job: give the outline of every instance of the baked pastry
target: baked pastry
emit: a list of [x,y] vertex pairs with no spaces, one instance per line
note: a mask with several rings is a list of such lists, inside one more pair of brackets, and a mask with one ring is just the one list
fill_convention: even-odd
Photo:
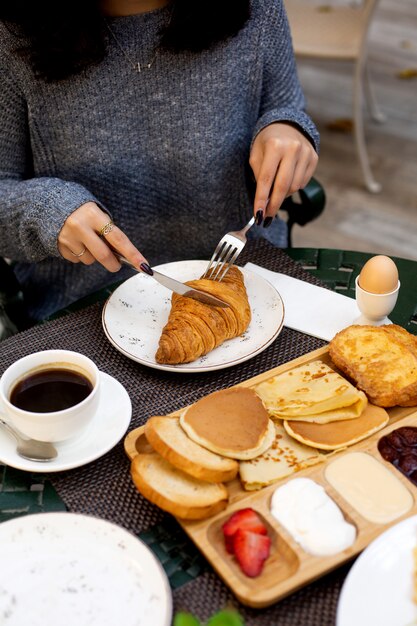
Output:
[[205,279],[200,279],[186,282],[190,286],[218,297],[230,306],[226,308],[216,307],[201,303],[191,298],[178,295],[174,293],[172,297],[172,305],[167,324],[163,328],[155,358],[158,363],[165,364],[177,364],[191,362],[206,354],[227,340],[241,335],[248,327],[251,317],[251,313],[242,273],[237,267],[233,265],[221,282]]
[[384,407],[403,406],[417,406],[417,339],[398,325],[386,325],[378,327],[363,325],[352,325],[337,333],[329,345],[329,353],[334,364],[358,386],[368,397],[373,404]]

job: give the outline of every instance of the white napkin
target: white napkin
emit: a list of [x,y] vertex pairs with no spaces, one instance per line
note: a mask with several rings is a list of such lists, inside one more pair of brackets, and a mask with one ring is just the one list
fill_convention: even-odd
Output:
[[292,329],[329,341],[333,338],[335,334],[347,326],[351,325],[360,314],[355,300],[349,297],[276,272],[271,271],[252,263],[247,263],[244,267],[253,272],[257,273],[271,283],[277,290],[283,299],[285,312],[284,325]]

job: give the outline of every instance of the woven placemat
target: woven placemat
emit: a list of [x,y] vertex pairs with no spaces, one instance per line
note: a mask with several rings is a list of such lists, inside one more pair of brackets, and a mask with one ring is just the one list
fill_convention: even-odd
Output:
[[[21,356],[40,350],[59,348],[80,351],[94,360],[100,369],[114,377],[124,385],[132,400],[133,414],[129,430],[143,424],[150,415],[168,413],[193,402],[212,391],[233,385],[325,345],[323,341],[286,328],[266,350],[249,361],[221,371],[196,374],[178,374],[144,367],[121,354],[106,340],[101,323],[102,304],[98,303],[83,310],[30,329],[6,340],[0,346],[1,359],[0,372]],[[129,462],[125,455],[122,440],[116,447],[100,459],[83,467],[51,475],[52,483],[70,511],[98,516],[118,524],[137,534],[145,533],[154,526],[162,523],[166,514],[140,496],[130,479]],[[235,606],[248,624],[296,626],[326,626],[334,624],[337,599],[345,573],[342,569],[265,610],[250,610],[237,603],[233,595],[208,566],[205,573],[174,591],[174,609],[185,608],[196,613],[200,619],[206,619],[217,610],[227,605]],[[285,254],[264,240],[250,241],[239,259],[240,266],[249,261],[315,284],[321,284]]]

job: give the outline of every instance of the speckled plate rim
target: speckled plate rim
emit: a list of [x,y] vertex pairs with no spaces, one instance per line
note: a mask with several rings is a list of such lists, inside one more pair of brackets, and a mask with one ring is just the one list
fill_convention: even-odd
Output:
[[[158,559],[146,544],[130,531],[112,522],[87,514],[63,512],[48,512],[26,515],[3,522],[0,526],[0,547],[3,557],[3,575],[0,575],[1,603],[4,609],[4,602],[12,593],[14,603],[18,596],[30,605],[33,592],[44,594],[42,606],[42,624],[57,623],[48,620],[48,606],[54,605],[54,593],[62,593],[66,584],[73,588],[72,601],[78,611],[85,605],[85,618],[77,616],[77,621],[72,621],[70,614],[65,616],[66,623],[81,626],[91,626],[91,612],[111,602],[111,611],[120,614],[120,623],[133,626],[147,623],[137,620],[147,610],[152,612],[152,626],[170,626],[173,612],[172,594],[166,573]],[[114,584],[113,570],[116,564],[124,574],[123,585],[128,581],[132,605],[128,606],[125,598],[118,598],[117,593],[103,596],[103,591]],[[72,574],[78,556],[82,557],[79,573],[85,577],[77,582],[76,577],[66,580],[65,576]],[[136,588],[146,588],[147,605],[138,607],[139,595],[131,592]],[[76,593],[77,583],[84,589],[87,582],[91,585],[91,575],[97,583],[96,590],[88,588],[88,593]],[[42,587],[37,579],[39,575],[44,579],[51,575],[50,585]],[[10,566],[20,573],[18,579],[9,576]],[[88,572],[82,571],[88,557],[91,564]],[[56,595],[54,611],[59,610],[59,599]],[[63,572],[62,576],[56,576],[57,566]],[[104,626],[111,624],[105,619],[99,622]],[[36,568],[40,568],[40,574],[36,573]],[[91,558],[96,553],[97,559]],[[106,582],[103,586],[103,576]]]
[[414,580],[413,550],[417,548],[417,514],[396,523],[371,542],[354,563],[344,582],[338,602],[336,626],[377,626],[411,626],[417,623],[417,605],[412,601]]
[[[178,365],[166,365],[157,363],[153,357],[156,351],[160,334],[169,314],[171,297],[171,292],[145,274],[138,274],[128,279],[115,290],[104,304],[102,314],[102,325],[109,342],[120,352],[129,358],[141,364],[152,368],[179,373],[198,373],[222,369],[236,365],[252,358],[264,350],[274,341],[281,331],[284,323],[284,304],[280,295],[274,286],[261,276],[240,266],[244,277],[252,312],[252,320],[248,329],[241,337],[229,340],[208,354],[191,363]],[[154,268],[183,282],[200,276],[204,271],[208,262],[203,260],[169,262]],[[129,326],[134,328],[136,337],[131,337],[131,346],[126,335],[129,331]],[[144,317],[139,321],[131,315],[133,308],[136,314]],[[144,297],[143,305],[134,299]],[[137,338],[143,330],[143,338]],[[119,322],[120,329],[116,330]]]

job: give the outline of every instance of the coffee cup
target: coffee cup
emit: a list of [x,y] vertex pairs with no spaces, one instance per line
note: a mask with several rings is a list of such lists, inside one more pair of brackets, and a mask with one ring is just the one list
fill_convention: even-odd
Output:
[[68,440],[82,433],[94,417],[98,407],[100,391],[100,374],[98,368],[91,359],[82,354],[66,350],[47,350],[28,355],[18,360],[6,369],[0,379],[0,411],[6,420],[27,437],[41,441],[56,442]]

